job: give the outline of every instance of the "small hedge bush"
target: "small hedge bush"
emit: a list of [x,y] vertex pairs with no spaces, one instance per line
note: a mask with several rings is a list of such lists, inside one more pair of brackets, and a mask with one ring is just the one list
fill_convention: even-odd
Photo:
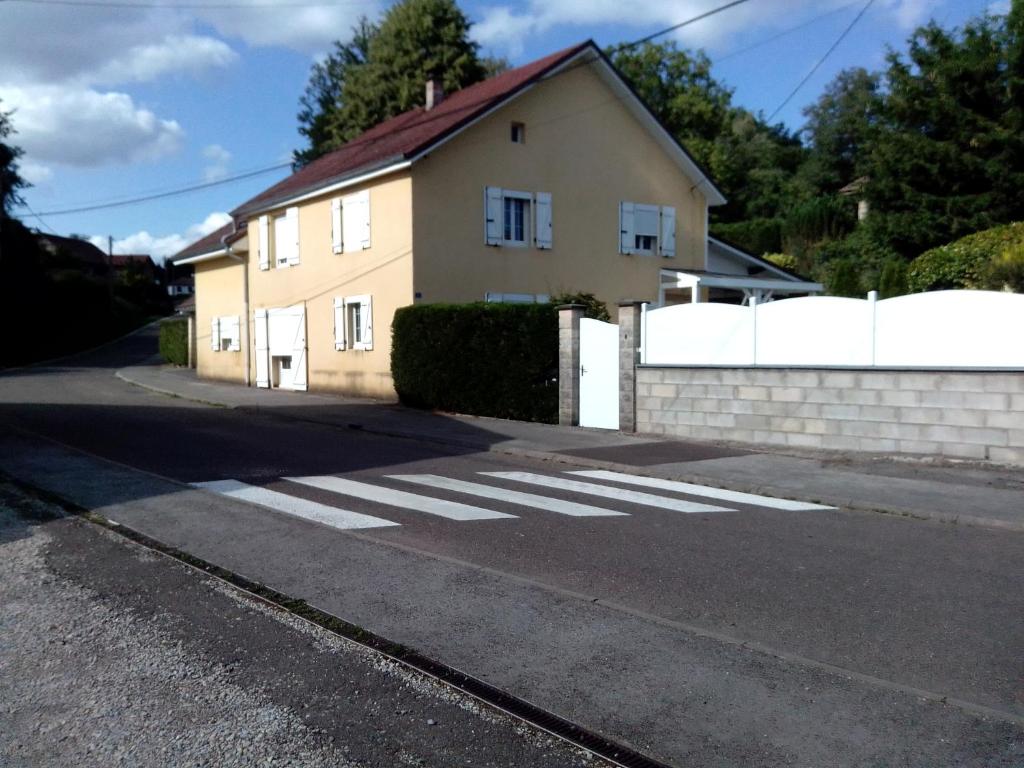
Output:
[[558,317],[553,304],[532,305],[475,303],[460,305],[437,304],[405,307],[398,310],[393,320],[391,365],[394,384],[402,403],[415,407],[520,420],[553,423],[557,421],[558,397]]
[[188,362],[188,324],[185,318],[166,319],[160,324],[159,343],[159,352],[166,362],[173,365],[186,366]]
[[1008,251],[1024,246],[1024,222],[1015,222],[975,233],[952,242],[926,251],[912,261],[908,269],[908,288],[913,292],[966,288],[993,288],[991,272]]

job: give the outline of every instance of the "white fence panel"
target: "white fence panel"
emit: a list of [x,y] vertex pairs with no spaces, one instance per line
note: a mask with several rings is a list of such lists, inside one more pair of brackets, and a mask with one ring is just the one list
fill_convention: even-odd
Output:
[[748,307],[724,304],[699,303],[678,305],[651,310],[644,313],[644,363],[658,365],[716,365],[745,366],[754,364],[754,315]]
[[917,366],[922,367],[1024,367],[1024,345],[1019,334],[1024,327],[1024,295],[1001,292],[957,290],[906,295],[878,302],[876,318],[876,346],[875,365],[883,367]]
[[765,303],[756,307],[756,364],[771,366],[872,366],[872,302],[860,299],[812,296]]
[[1024,327],[1024,294],[957,290],[908,295],[880,301],[831,297],[808,297],[781,300],[751,307],[704,303],[670,306],[645,312],[643,334],[644,364],[657,365],[775,366],[968,368],[1024,368],[1024,345],[1019,338],[1019,330]]

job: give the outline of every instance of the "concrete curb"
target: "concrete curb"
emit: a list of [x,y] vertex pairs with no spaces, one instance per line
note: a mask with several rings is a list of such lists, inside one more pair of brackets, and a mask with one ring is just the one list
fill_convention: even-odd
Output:
[[[296,421],[437,445],[560,464],[579,466],[711,486],[727,490],[780,498],[793,498],[793,494],[770,486],[730,481],[689,473],[673,473],[655,474],[637,466],[570,455],[552,451],[542,451],[488,444],[414,432],[379,428],[364,424],[357,426],[339,424],[270,411],[260,406],[239,406],[203,399],[135,380],[121,370],[114,373],[117,378],[127,383],[159,394],[217,407],[250,410],[289,421]],[[888,515],[955,525],[966,525],[994,529],[1024,532],[1024,520],[1017,522],[978,516],[923,511],[865,503],[848,497],[819,496],[814,498],[802,498],[797,500],[829,505],[848,510]]]

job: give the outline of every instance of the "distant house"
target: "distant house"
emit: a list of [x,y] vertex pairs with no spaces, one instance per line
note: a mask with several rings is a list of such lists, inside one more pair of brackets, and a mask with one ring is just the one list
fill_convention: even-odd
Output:
[[167,288],[168,295],[174,298],[179,298],[185,296],[191,296],[194,292],[194,276],[184,276],[175,278],[168,283]]
[[50,234],[38,234],[38,241],[42,249],[57,261],[63,260],[67,262],[67,266],[79,269],[83,272],[99,277],[108,275],[110,270],[109,257],[100,249],[88,241],[83,239],[72,237],[66,237]]

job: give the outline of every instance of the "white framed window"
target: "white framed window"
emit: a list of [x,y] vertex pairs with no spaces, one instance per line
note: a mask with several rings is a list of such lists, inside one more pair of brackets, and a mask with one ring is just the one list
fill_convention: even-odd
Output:
[[[290,207],[282,214],[273,216],[270,222],[273,232],[273,251],[275,268],[285,268],[298,265],[300,261],[299,252],[299,209],[295,207]],[[261,216],[261,239],[263,235],[263,225]]]
[[661,206],[623,201],[619,206],[619,252],[623,254],[653,255],[657,254],[671,259],[675,254],[675,208],[670,206]]
[[370,202],[369,189],[356,193],[332,199],[332,249],[333,253],[349,253],[367,249],[371,247]]
[[211,347],[214,352],[227,351],[240,351],[240,321],[238,316],[221,316],[211,318]]
[[368,295],[359,295],[346,297],[334,297],[335,345],[335,350],[344,350],[348,349],[368,351],[373,349],[372,297]]
[[485,241],[487,245],[525,248],[532,243],[538,249],[550,249],[552,245],[552,205],[550,193],[539,192],[535,194],[496,187],[485,187]]
[[496,292],[485,292],[485,303],[524,303],[528,304],[535,303],[550,303],[550,295],[543,294],[510,293]]

